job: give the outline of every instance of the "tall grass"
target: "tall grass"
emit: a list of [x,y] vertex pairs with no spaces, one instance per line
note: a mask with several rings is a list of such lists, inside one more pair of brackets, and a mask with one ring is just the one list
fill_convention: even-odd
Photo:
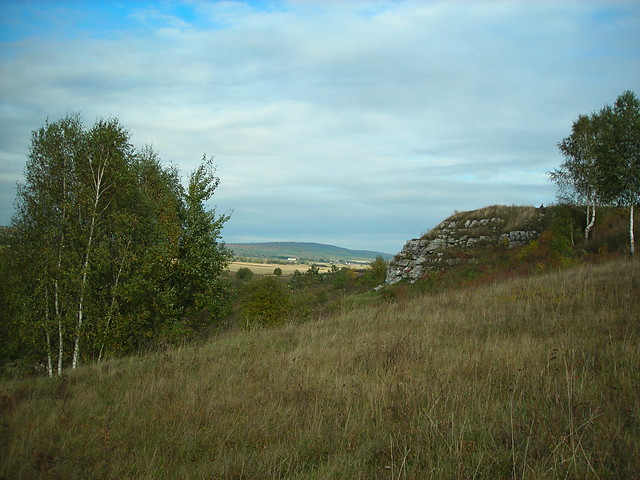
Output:
[[199,479],[597,479],[640,478],[640,275],[637,262],[620,262],[589,266],[457,292],[448,292],[351,311],[317,322],[283,328],[230,333],[207,344],[87,366],[57,379],[41,378],[1,382],[0,478]]
[[459,228],[468,220],[478,220],[495,218],[499,218],[504,222],[499,225],[500,231],[506,232],[507,231],[534,228],[539,221],[541,211],[535,207],[531,206],[520,206],[493,205],[470,211],[457,212],[450,216],[446,221],[456,221]]

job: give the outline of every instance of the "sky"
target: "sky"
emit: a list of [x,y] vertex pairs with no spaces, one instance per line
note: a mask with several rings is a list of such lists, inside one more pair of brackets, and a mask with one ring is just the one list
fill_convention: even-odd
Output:
[[79,111],[87,127],[100,118],[117,117],[137,147],[152,145],[166,165],[177,165],[184,181],[204,155],[213,156],[221,183],[208,207],[231,215],[221,234],[227,243],[266,241],[308,241],[396,254],[407,240],[419,237],[452,213],[496,204],[536,206],[555,202],[555,188],[546,174],[563,162],[556,144],[569,134],[576,117],[612,103],[625,89],[640,93],[640,1],[451,0],[415,1],[260,1],[0,0],[0,225],[8,225],[13,214],[17,183],[23,181],[32,130]]

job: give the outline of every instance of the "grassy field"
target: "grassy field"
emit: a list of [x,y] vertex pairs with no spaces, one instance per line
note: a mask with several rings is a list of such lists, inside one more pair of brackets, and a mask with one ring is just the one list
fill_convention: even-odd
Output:
[[0,382],[0,478],[5,479],[124,479],[627,479],[640,478],[640,276],[638,262],[616,261],[506,282],[365,307],[315,322],[269,330],[233,331],[204,344],[82,367],[58,379],[36,378]]
[[[288,264],[263,263],[247,262],[231,262],[228,267],[228,270],[233,273],[237,272],[241,268],[249,268],[254,274],[265,275],[269,275],[273,274],[276,268],[280,268],[283,275],[292,275],[296,269],[302,273],[307,271],[311,265],[299,264],[292,263]],[[331,266],[325,265],[318,266],[319,272],[324,273],[331,270]]]

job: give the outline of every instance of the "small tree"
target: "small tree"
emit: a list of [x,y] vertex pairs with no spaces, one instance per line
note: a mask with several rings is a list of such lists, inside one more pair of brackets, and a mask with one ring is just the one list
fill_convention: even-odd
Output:
[[250,283],[244,290],[241,309],[241,317],[245,326],[249,328],[259,326],[272,326],[284,321],[290,309],[290,294],[286,287],[281,281],[274,277],[266,276]]
[[212,315],[216,316],[226,309],[226,305],[221,305],[216,301],[220,297],[215,293],[218,289],[220,276],[230,261],[232,254],[220,239],[222,227],[230,217],[226,215],[217,216],[215,210],[206,210],[205,204],[213,195],[219,183],[213,163],[213,159],[203,156],[202,162],[191,174],[185,196],[184,224],[180,244],[178,264],[181,272],[180,279],[181,303],[184,312],[196,313],[205,309]]
[[236,279],[240,281],[248,281],[252,279],[254,274],[253,273],[250,269],[246,267],[239,268],[235,275]]
[[382,256],[378,256],[375,260],[371,261],[369,264],[374,283],[379,284],[385,280],[387,272],[388,263]]

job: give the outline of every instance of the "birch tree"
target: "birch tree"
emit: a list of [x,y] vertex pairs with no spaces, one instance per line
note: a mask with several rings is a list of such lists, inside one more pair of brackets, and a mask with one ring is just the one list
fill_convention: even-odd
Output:
[[580,115],[572,126],[572,133],[561,141],[558,146],[565,159],[560,168],[550,172],[550,178],[559,186],[558,198],[562,201],[586,206],[586,214],[584,234],[585,241],[589,239],[589,234],[595,223],[596,217],[596,208],[600,201],[598,190],[598,173],[596,151],[599,133],[600,119],[595,113],[589,116]]
[[83,231],[84,240],[80,251],[82,255],[79,280],[76,321],[73,346],[72,368],[77,368],[80,356],[80,348],[85,318],[89,274],[92,267],[95,244],[99,242],[103,233],[100,228],[109,214],[110,209],[115,208],[115,198],[119,192],[126,191],[126,185],[118,185],[118,180],[124,179],[131,153],[128,132],[114,119],[98,121],[94,127],[87,133],[85,153],[77,164],[80,181],[80,195],[77,212],[79,223],[79,231]]
[[610,203],[629,208],[629,247],[631,256],[635,254],[634,221],[634,208],[640,201],[640,100],[632,91],[626,91],[617,98],[613,106],[605,106],[600,112],[603,128],[601,138],[597,146],[599,173],[599,183],[604,195]]
[[132,352],[162,336],[177,340],[205,328],[224,311],[228,295],[220,278],[230,256],[221,239],[221,229],[229,217],[206,207],[219,183],[211,160],[205,159],[191,176],[186,190],[182,185],[176,169],[163,167],[157,155],[150,147],[135,151],[129,140],[129,133],[116,119],[100,120],[87,130],[77,115],[70,115],[34,131],[23,184],[19,185],[10,237],[2,248],[2,271],[11,273],[11,291],[0,288],[0,304],[12,318],[4,324],[21,339],[7,355],[27,352],[51,374],[61,374],[65,367],[77,368],[83,360],[101,360],[107,356]]
[[629,248],[632,256],[635,252],[634,225],[634,208],[640,201],[640,102],[634,92],[626,91],[617,98],[613,106],[606,105],[599,111],[589,116],[582,115],[574,122],[571,135],[561,141],[558,146],[566,159],[560,167],[550,173],[550,177],[559,187],[558,198],[580,204],[586,204],[587,215],[584,240],[588,239],[589,233],[595,222],[595,211],[598,204],[616,205],[629,207]]
[[[68,295],[72,269],[68,252],[73,230],[73,208],[77,183],[75,165],[83,150],[81,121],[76,113],[53,123],[46,122],[44,126],[32,133],[32,141],[25,176],[25,183],[18,186],[17,212],[13,226],[15,231],[13,237],[20,240],[19,250],[24,274],[23,285],[39,293],[33,298],[40,300],[40,305],[32,304],[23,316],[30,319],[39,312],[45,312],[53,319],[56,331],[54,335],[57,339],[57,374],[62,372],[66,346],[65,337],[69,327],[67,314],[72,300]],[[47,348],[51,347],[51,337],[47,328]],[[28,309],[24,303],[23,311]]]

